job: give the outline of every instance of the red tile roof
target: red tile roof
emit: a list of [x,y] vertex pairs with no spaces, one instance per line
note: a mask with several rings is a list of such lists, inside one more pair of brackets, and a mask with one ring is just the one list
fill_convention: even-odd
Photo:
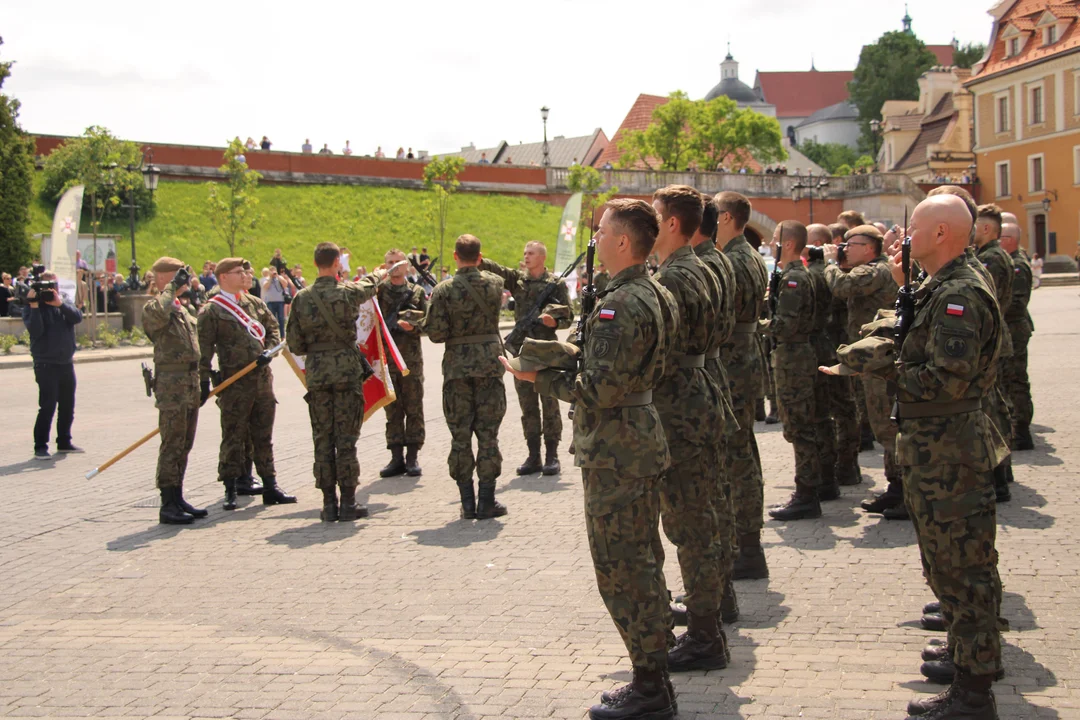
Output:
[[789,72],[758,72],[755,81],[755,87],[763,95],[765,102],[775,105],[777,118],[798,117],[808,117],[817,111],[848,99],[847,83],[853,78],[853,71],[823,71],[812,70]]
[[596,166],[602,166],[608,162],[616,164],[621,154],[618,148],[618,144],[629,130],[645,130],[651,122],[653,111],[668,101],[668,97],[644,94],[640,94],[636,100],[622,123],[601,155],[596,161]]
[[948,66],[953,65],[954,46],[950,45],[927,45],[925,48],[933,53],[937,59],[937,65]]
[[[1080,23],[1076,19],[1080,14],[1080,0],[1070,0],[1048,4],[1046,0],[1019,0],[1000,18],[996,26],[997,36],[993,38],[990,56],[978,74],[968,81],[966,85],[976,84],[992,76],[1068,53],[1080,50]],[[1041,31],[1036,31],[1028,35],[1019,55],[1006,58],[1006,43],[1002,41],[1002,34],[1010,24],[1032,28],[1047,9],[1061,20],[1068,20],[1069,24],[1056,42],[1049,46],[1044,45]]]

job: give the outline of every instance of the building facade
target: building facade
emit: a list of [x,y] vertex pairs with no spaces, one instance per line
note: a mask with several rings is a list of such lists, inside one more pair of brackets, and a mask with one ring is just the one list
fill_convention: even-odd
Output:
[[1019,218],[1028,250],[1045,258],[1047,269],[1065,269],[1079,250],[1080,231],[1080,0],[1005,0],[989,10],[994,22],[988,50],[965,87],[974,95],[975,121],[975,150],[978,175],[983,185],[983,201],[993,201]]

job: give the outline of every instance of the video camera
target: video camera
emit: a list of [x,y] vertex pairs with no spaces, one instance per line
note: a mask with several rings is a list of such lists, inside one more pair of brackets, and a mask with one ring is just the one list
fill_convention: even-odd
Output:
[[808,245],[806,249],[808,258],[811,261],[824,260],[824,249],[820,247]]
[[845,242],[837,245],[837,262],[842,265],[846,259],[846,250],[848,246],[848,242]]
[[[40,264],[32,264],[28,282],[20,287],[25,289],[20,290],[19,295],[20,302],[34,302],[49,303],[54,301],[58,290],[58,284],[56,280],[45,280],[41,277],[46,271],[45,266]],[[35,292],[35,298],[28,298],[29,291]]]

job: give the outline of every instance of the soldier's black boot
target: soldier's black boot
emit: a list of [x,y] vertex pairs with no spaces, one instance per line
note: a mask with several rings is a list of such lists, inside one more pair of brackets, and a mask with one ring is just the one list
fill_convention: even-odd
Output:
[[407,476],[414,477],[418,477],[422,475],[422,470],[418,462],[418,453],[420,449],[420,445],[408,445],[405,462],[405,472]]
[[183,487],[182,484],[176,489],[176,497],[177,505],[185,512],[195,518],[204,518],[208,516],[208,510],[196,508],[188,503],[183,496]]
[[237,506],[237,479],[236,478],[223,480],[224,485],[225,499],[223,505],[223,509],[228,511],[235,510]]
[[831,467],[827,470],[823,469],[821,477],[821,483],[818,488],[818,496],[820,501],[831,501],[841,498],[840,486],[836,477],[834,468]]
[[780,422],[778,414],[778,405],[776,401],[770,399],[769,404],[769,412],[763,421],[767,424],[776,424]]
[[590,720],[670,720],[675,718],[676,712],[670,682],[664,670],[649,670],[635,667],[633,681],[628,685],[606,694],[610,702],[604,702],[604,695],[601,703],[591,707],[589,713]]
[[891,507],[884,509],[881,514],[886,520],[911,520],[905,503],[902,501]]
[[466,482],[457,482],[461,503],[460,518],[468,520],[476,519],[476,498],[474,485],[471,480]]
[[946,690],[938,694],[924,698],[919,698],[909,701],[907,708],[908,716],[923,716],[945,705],[952,699],[953,691],[953,685],[946,689]]
[[765,421],[767,416],[765,408],[765,402],[764,398],[759,398],[755,404],[755,422],[761,422]]
[[385,478],[399,476],[406,473],[407,467],[403,454],[403,446],[399,445],[394,445],[389,448],[392,454],[391,460],[385,467],[380,470],[380,477]]
[[351,486],[347,487],[343,486],[341,489],[341,498],[338,516],[339,521],[345,522],[368,517],[368,509],[362,503],[358,503],[356,499],[356,486]]
[[869,450],[873,450],[875,438],[869,423],[864,422],[861,427],[860,446],[860,452]]
[[769,510],[769,515],[774,519],[782,521],[790,521],[794,520],[820,518],[822,514],[820,503],[816,489],[796,479],[796,489],[786,504]]
[[335,485],[321,488],[323,495],[323,507],[319,518],[324,522],[334,522],[338,520],[339,514],[339,504],[338,500],[337,489]]
[[262,497],[264,505],[288,504],[297,503],[297,498],[284,492],[277,483],[275,477],[271,476],[267,478],[263,478],[263,493]]
[[[928,681],[938,684],[949,684],[954,682],[957,674],[957,669],[951,654],[951,650],[947,644],[926,646],[922,654],[924,661],[920,667],[920,671]],[[996,681],[1004,678],[1005,674],[1003,669],[996,671],[993,677]]]
[[1014,428],[1013,435],[1012,449],[1018,451],[1034,450],[1034,444],[1029,425],[1019,425]]
[[246,475],[234,479],[236,495],[247,496],[262,495],[264,487],[251,476]]
[[941,605],[940,601],[935,600],[927,603],[923,607],[922,614],[927,614],[934,613],[941,614]]
[[1003,503],[1011,500],[1011,492],[1008,486],[1007,475],[1005,464],[1003,463],[994,468],[993,473],[995,494],[997,503]]
[[1012,466],[1011,455],[1006,458],[1004,462],[1006,470],[1006,479],[1007,483],[1014,483],[1014,475]]
[[840,486],[854,486],[862,483],[862,479],[861,469],[858,464],[857,459],[851,462],[838,463],[835,471],[835,475],[837,482]]
[[740,613],[737,600],[735,589],[731,578],[729,578],[724,587],[720,609],[722,623],[733,623],[737,621]]
[[677,638],[675,646],[668,652],[668,668],[670,672],[722,669],[727,666],[729,658],[725,635],[721,632],[718,615],[700,616],[688,611],[687,631]]
[[159,523],[164,524],[190,524],[194,521],[194,517],[183,510],[183,508],[177,503],[177,498],[180,494],[178,487],[160,487],[161,505],[159,512]]
[[[610,706],[620,701],[622,697],[631,692],[633,687],[632,683],[610,691],[603,691],[601,694],[601,704]],[[677,696],[674,687],[666,670],[663,672],[665,684],[667,688],[674,714],[678,716]]]
[[527,438],[528,456],[524,463],[517,468],[518,476],[534,474],[542,471],[542,467],[540,455],[541,438],[538,436],[533,437],[531,436]]
[[734,563],[732,575],[733,580],[760,579],[769,578],[769,572],[764,552],[761,545],[760,532],[739,535],[738,542],[739,551]]
[[954,682],[940,703],[918,716],[931,720],[998,720],[995,698],[992,691],[993,675],[974,675],[962,670],[958,670]]
[[944,617],[942,613],[926,613],[921,617],[920,622],[921,626],[926,630],[942,632],[946,631],[946,625]]
[[495,481],[488,482],[480,481],[478,488],[478,497],[476,507],[476,519],[481,520],[494,518],[504,516],[508,513],[507,508],[495,499]]
[[875,496],[871,499],[864,500],[861,504],[862,509],[871,514],[881,514],[886,510],[894,507],[903,505],[903,496],[893,492],[891,492],[891,488]]
[[558,456],[558,440],[545,440],[545,458],[542,470],[542,474],[547,476],[559,474],[561,470],[560,462]]

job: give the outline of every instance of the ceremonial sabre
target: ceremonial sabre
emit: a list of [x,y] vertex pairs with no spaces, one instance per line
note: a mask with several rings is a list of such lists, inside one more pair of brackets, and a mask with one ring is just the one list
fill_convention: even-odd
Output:
[[[155,429],[101,465],[85,475],[86,480],[92,479],[159,434],[160,429]],[[244,368],[224,381],[211,391],[208,397],[213,397],[219,394],[225,389],[257,367],[258,361],[253,361]],[[282,351],[287,344],[283,341],[269,350],[269,355],[273,357]]]

